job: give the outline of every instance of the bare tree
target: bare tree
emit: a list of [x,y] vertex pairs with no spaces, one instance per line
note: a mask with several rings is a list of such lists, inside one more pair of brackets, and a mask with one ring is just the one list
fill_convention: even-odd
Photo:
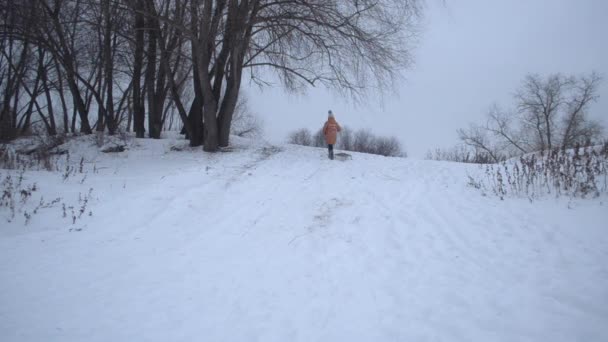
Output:
[[24,83],[32,66],[33,62],[29,30],[30,30],[33,18],[19,15],[25,9],[16,4],[13,0],[9,0],[0,4],[0,11],[2,23],[0,46],[0,88],[2,92],[0,103],[0,121],[2,128],[0,139],[7,140],[16,137],[18,130],[21,130],[21,125],[18,120],[19,115]]
[[458,132],[459,138],[464,144],[473,148],[476,154],[483,153],[487,154],[493,162],[498,162],[502,160],[502,157],[493,145],[491,140],[488,135],[488,131],[482,127],[474,125],[470,125],[468,129],[459,129]]
[[505,150],[510,150],[515,149],[515,151],[508,151],[507,154],[527,153],[528,150],[525,139],[521,136],[521,132],[517,132],[513,130],[513,114],[502,111],[496,104],[490,110],[488,114],[488,120],[485,127],[486,130],[499,140],[503,140],[503,145],[498,147]]
[[523,123],[527,125],[536,135],[536,144],[540,150],[551,149],[553,146],[554,133],[556,129],[556,122],[559,109],[565,102],[564,93],[565,88],[573,82],[571,78],[566,78],[559,74],[549,76],[545,81],[538,75],[528,75],[525,80],[522,89],[516,93],[517,106],[523,117]]
[[[87,42],[78,39],[76,32],[82,30],[82,15],[88,5],[81,0],[75,0],[72,4],[64,1],[58,1],[51,3],[47,0],[38,0],[35,6],[31,7],[32,12],[40,21],[36,31],[37,44],[41,45],[51,53],[58,61],[65,73],[65,78],[77,111],[79,115],[81,131],[88,134],[92,132],[88,117],[88,109],[79,86],[80,81],[86,84],[92,89],[91,81],[96,72],[87,67],[90,76],[83,75],[80,65],[89,63],[79,63],[79,58],[86,60],[88,56],[83,56]],[[97,63],[98,59],[92,63]]]
[[572,148],[576,146],[600,141],[604,130],[600,123],[588,118],[589,107],[598,98],[597,89],[601,79],[597,73],[582,76],[565,76],[557,73],[544,78],[538,75],[528,75],[515,96],[516,110],[506,111],[495,105],[489,110],[486,125],[472,125],[466,130],[461,129],[457,131],[464,144],[474,149],[476,154],[480,151],[487,153],[495,162],[504,158],[532,152],[560,148]]
[[145,134],[145,113],[144,96],[141,81],[142,72],[144,63],[144,47],[145,41],[144,36],[145,20],[144,16],[145,8],[144,0],[135,0],[129,2],[131,7],[133,20],[133,34],[134,38],[133,57],[133,73],[132,77],[133,81],[132,102],[133,114],[133,124],[136,137],[143,138]]
[[[106,131],[113,135],[126,118],[128,128],[133,127],[138,137],[143,137],[147,127],[149,137],[158,138],[164,127],[172,126],[175,112],[179,116],[191,145],[204,145],[204,150],[209,151],[228,145],[233,123],[237,119],[241,84],[244,74],[260,85],[268,84],[261,76],[271,71],[291,90],[322,84],[359,99],[370,90],[387,89],[410,62],[410,49],[415,37],[417,20],[423,0],[104,0],[0,0],[1,25],[0,31],[1,56],[0,63],[2,102],[1,119],[10,126],[28,128],[33,117],[39,117],[49,133],[57,132],[62,118],[64,131],[75,131],[78,124],[81,132]],[[97,115],[92,126],[90,121],[95,110]]]
[[522,131],[528,132],[527,137],[532,150],[540,150],[551,149],[555,147],[573,147],[575,142],[580,142],[581,138],[586,139],[598,139],[600,134],[599,123],[590,121],[586,117],[588,106],[597,99],[597,87],[600,81],[600,76],[594,72],[589,75],[577,77],[558,74],[551,75],[543,79],[538,75],[527,75],[522,88],[516,95],[517,104],[522,120]]
[[202,133],[204,137],[204,150],[213,151],[219,146],[227,146],[232,116],[238,99],[243,70],[248,67],[254,80],[259,80],[259,70],[275,70],[285,85],[292,89],[304,84],[323,83],[337,88],[343,92],[360,95],[369,87],[380,88],[389,86],[399,70],[409,64],[409,39],[414,32],[412,28],[419,9],[419,1],[367,0],[252,1],[190,0],[191,26],[186,34],[190,35],[197,93],[202,109],[201,118],[196,111],[190,114],[190,124],[196,127],[201,120],[204,124],[204,132],[194,132],[190,143],[194,145]]
[[581,144],[587,141],[591,141],[596,140],[601,137],[603,130],[602,126],[596,121],[592,121],[587,118],[587,112],[591,103],[598,99],[597,91],[601,78],[597,73],[593,73],[587,76],[582,76],[574,81],[571,93],[568,97],[565,103],[564,114],[562,120],[562,131],[561,136],[563,148],[574,147],[577,143]]

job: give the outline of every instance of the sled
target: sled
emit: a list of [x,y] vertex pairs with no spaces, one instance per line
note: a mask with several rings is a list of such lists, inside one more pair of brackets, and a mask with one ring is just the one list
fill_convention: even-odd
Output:
[[352,160],[352,156],[350,154],[344,153],[340,152],[342,153],[335,153],[334,158],[337,160],[341,161]]

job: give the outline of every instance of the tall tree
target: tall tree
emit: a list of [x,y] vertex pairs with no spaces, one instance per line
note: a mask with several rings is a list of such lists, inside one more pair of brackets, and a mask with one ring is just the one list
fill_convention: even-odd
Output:
[[[254,79],[265,70],[275,71],[289,89],[321,83],[355,96],[361,96],[370,88],[378,89],[390,86],[401,69],[408,66],[410,59],[410,49],[421,1],[413,0],[306,0],[287,1],[255,0],[190,0],[191,21],[187,33],[191,38],[193,64],[200,92],[204,126],[204,150],[211,151],[228,144],[231,121],[238,98],[244,69],[248,68]],[[192,144],[200,137],[191,137]]]
[[[11,98],[2,105],[3,116],[10,111],[7,103],[28,102],[22,118],[29,118],[41,101],[49,105],[53,102],[61,103],[64,130],[75,130],[77,123],[83,133],[91,133],[92,128],[112,134],[117,130],[125,111],[132,107],[133,126],[138,137],[144,137],[146,118],[149,137],[158,138],[173,112],[178,113],[192,146],[204,144],[204,150],[213,151],[227,145],[244,75],[261,84],[266,84],[263,76],[276,75],[290,90],[321,84],[358,98],[368,90],[387,88],[409,61],[409,53],[422,0],[96,0],[0,0],[0,12],[5,13],[0,38],[12,67],[4,70],[11,73],[2,84],[3,98]],[[35,69],[31,51],[38,51],[43,57],[43,75],[25,72]],[[50,132],[56,127],[54,106],[45,115]],[[31,85],[38,78],[45,96],[39,98]],[[89,124],[89,113],[96,110],[98,115],[94,128]],[[18,100],[26,88],[32,93]],[[15,53],[14,48],[23,48],[23,54]],[[70,126],[68,113],[73,112]]]

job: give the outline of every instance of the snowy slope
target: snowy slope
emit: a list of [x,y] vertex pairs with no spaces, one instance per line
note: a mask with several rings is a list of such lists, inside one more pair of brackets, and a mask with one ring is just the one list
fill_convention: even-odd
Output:
[[355,154],[352,162],[327,161],[324,150],[287,145],[275,148],[238,140],[233,152],[207,154],[197,151],[168,152],[173,141],[137,140],[126,153],[110,155],[92,153],[80,144],[80,152],[87,156],[87,178],[77,175],[63,182],[59,173],[27,172],[25,182],[37,182],[45,198],[60,196],[77,204],[77,196],[93,188],[87,214],[74,224],[56,208],[41,210],[26,227],[22,221],[3,222],[0,231],[0,341],[608,341],[608,211],[603,199],[574,201],[549,199],[532,203],[524,200],[484,197],[466,185],[467,175],[479,172],[476,166]]

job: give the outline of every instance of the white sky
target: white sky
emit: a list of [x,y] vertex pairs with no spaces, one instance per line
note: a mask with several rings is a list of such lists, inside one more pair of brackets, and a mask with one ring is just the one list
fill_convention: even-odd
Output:
[[453,146],[457,141],[456,129],[483,120],[486,111],[494,102],[507,107],[512,104],[512,95],[526,74],[532,72],[544,75],[557,72],[568,74],[588,73],[594,70],[605,76],[599,91],[600,100],[591,107],[590,116],[600,119],[608,129],[608,0],[459,0],[429,0],[426,12],[424,30],[419,46],[415,51],[415,66],[403,73],[404,79],[392,95],[381,101],[373,97],[364,105],[356,105],[322,88],[312,88],[304,95],[288,94],[279,86],[262,90],[253,87],[246,91],[252,108],[263,120],[267,139],[276,142],[284,142],[288,133],[302,127],[316,129],[323,124],[328,109],[332,109],[340,123],[355,128],[370,128],[374,133],[398,137],[411,157],[422,158],[429,149]]

